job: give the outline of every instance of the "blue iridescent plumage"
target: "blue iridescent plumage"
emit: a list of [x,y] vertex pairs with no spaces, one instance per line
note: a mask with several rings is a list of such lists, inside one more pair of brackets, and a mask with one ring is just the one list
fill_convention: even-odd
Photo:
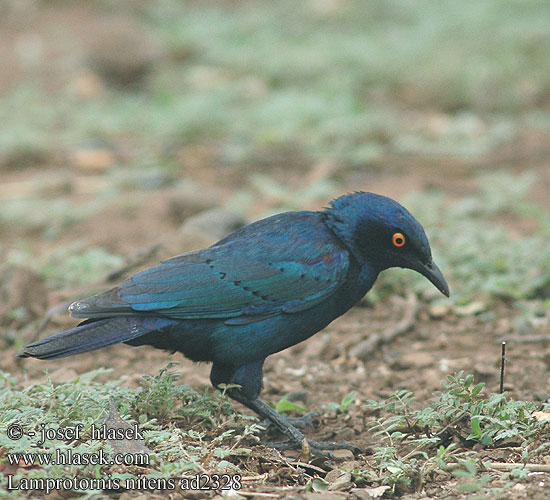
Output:
[[[443,293],[448,295],[448,287],[441,273],[432,260],[430,247],[422,226],[405,208],[391,199],[371,193],[358,192],[337,198],[328,209],[317,212],[286,212],[251,224],[240,229],[208,248],[176,256],[130,277],[110,291],[73,303],[70,308],[73,317],[89,318],[77,327],[26,346],[20,356],[52,359],[88,351],[121,342],[135,346],[144,344],[181,352],[192,360],[213,362],[211,381],[216,386],[222,383],[240,384],[241,389],[230,392],[231,396],[277,424],[295,443],[304,436],[265,406],[258,396],[261,389],[262,365],[265,357],[302,341],[319,331],[359,301],[373,285],[379,273],[389,267],[407,267],[422,273]],[[391,238],[397,234],[402,236],[404,245],[396,246]]]

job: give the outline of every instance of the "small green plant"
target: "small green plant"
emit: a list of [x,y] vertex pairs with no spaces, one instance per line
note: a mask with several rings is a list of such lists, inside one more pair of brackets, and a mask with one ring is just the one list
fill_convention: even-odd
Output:
[[[543,425],[530,416],[536,406],[528,402],[511,400],[504,394],[485,395],[483,384],[475,384],[473,375],[466,376],[462,371],[448,376],[442,383],[442,390],[438,392],[425,408],[415,409],[416,403],[413,393],[406,391],[397,392],[384,401],[368,401],[366,409],[371,412],[384,414],[371,423],[372,435],[380,440],[380,445],[375,448],[373,456],[376,466],[361,472],[359,476],[367,481],[390,485],[395,492],[402,492],[417,488],[424,478],[436,474],[444,474],[453,466],[456,477],[463,473],[456,469],[456,465],[462,465],[466,475],[475,476],[477,470],[475,454],[472,450],[475,443],[488,447],[496,447],[500,445],[514,445],[524,449],[525,459],[544,452],[545,448],[539,447],[536,452],[530,450],[541,441],[541,433],[549,432]],[[489,480],[487,475],[470,482],[471,491],[483,489]]]
[[141,412],[149,418],[156,418],[160,420],[166,419],[173,411],[176,404],[177,396],[184,397],[184,393],[193,394],[188,386],[176,386],[175,383],[180,379],[180,375],[173,368],[179,364],[172,361],[155,376],[143,375],[144,382],[142,387],[137,393],[133,402],[134,414]]
[[327,481],[320,477],[313,477],[307,482],[305,487],[306,491],[310,491],[319,492],[327,491],[330,485]]
[[349,406],[355,403],[357,396],[356,392],[352,391],[342,398],[340,403],[331,402],[326,405],[327,409],[342,413],[347,413]]
[[478,468],[475,461],[471,458],[464,460],[462,464],[464,468],[463,468],[452,471],[454,476],[461,479],[465,479],[465,481],[460,483],[457,490],[464,493],[474,493],[484,489],[491,480],[490,474],[483,474],[478,477]]
[[[137,423],[144,437],[145,446],[160,459],[140,467],[130,466],[110,476],[123,481],[136,478],[140,475],[148,478],[180,478],[190,472],[210,473],[224,471],[241,472],[241,464],[252,453],[245,443],[259,431],[255,418],[242,416],[233,409],[225,396],[218,391],[191,391],[187,386],[177,385],[178,373],[174,369],[175,363],[171,363],[154,376],[145,376],[143,386],[136,389],[120,387],[120,381],[99,382],[95,380],[112,371],[103,369],[83,374],[70,381],[57,384],[50,380],[46,384],[21,385],[16,378],[0,372],[0,498],[28,498],[28,492],[23,490],[8,491],[6,478],[1,472],[9,466],[13,485],[27,477],[40,478],[63,478],[77,476],[84,479],[107,478],[112,471],[105,465],[77,465],[42,462],[30,468],[20,466],[22,460],[32,454],[51,456],[57,449],[59,454],[95,454],[103,450],[107,455],[112,451],[109,444],[92,438],[91,427],[101,428],[109,412],[109,399],[113,399],[121,418],[131,425]],[[79,439],[65,440],[58,435],[51,435],[42,442],[40,438],[42,429],[64,429],[77,427],[82,429]],[[91,493],[73,490],[72,495],[81,498],[108,499],[108,495],[96,490]],[[9,439],[7,429],[20,426],[24,434],[20,439]]]
[[285,396],[281,398],[275,407],[275,410],[280,413],[292,411],[296,411],[302,413],[306,413],[307,409],[291,401]]

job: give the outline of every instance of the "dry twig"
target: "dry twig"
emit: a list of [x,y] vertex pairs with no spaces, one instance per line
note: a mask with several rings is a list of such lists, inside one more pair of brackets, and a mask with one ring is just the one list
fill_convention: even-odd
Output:
[[409,293],[407,297],[403,318],[390,330],[377,334],[370,335],[367,339],[356,345],[350,352],[350,356],[364,361],[369,358],[371,354],[381,346],[389,343],[393,341],[399,336],[407,332],[413,328],[415,323],[419,308],[419,304],[415,293]]

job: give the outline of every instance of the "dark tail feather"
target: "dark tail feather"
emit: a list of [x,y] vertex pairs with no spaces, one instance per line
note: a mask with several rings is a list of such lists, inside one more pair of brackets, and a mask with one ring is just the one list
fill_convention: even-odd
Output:
[[153,318],[119,317],[85,321],[76,327],[62,332],[25,346],[18,357],[32,357],[40,359],[54,359],[91,351],[114,344],[131,340],[163,327],[169,320]]

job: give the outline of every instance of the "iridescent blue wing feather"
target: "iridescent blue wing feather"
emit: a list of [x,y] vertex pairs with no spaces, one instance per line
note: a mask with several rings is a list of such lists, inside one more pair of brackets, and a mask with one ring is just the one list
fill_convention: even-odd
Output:
[[243,228],[210,248],[174,257],[129,278],[113,291],[76,303],[72,310],[74,316],[91,318],[109,315],[125,315],[137,312],[162,315],[176,319],[193,319],[226,318],[229,324],[237,324],[284,312],[291,313],[306,309],[322,301],[337,290],[346,278],[349,264],[347,251],[336,242],[317,215],[308,211],[279,215]]

